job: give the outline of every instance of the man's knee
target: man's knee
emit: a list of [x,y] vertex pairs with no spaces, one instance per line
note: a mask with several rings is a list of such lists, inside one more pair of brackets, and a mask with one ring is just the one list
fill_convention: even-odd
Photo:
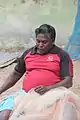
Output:
[[12,111],[10,110],[4,110],[0,112],[0,120],[8,120]]

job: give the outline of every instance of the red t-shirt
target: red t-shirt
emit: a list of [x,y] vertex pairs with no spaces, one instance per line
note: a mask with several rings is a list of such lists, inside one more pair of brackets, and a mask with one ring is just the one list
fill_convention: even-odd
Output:
[[[68,54],[66,53],[62,50],[56,46],[54,46],[53,49],[51,49],[49,53],[42,55],[36,53],[36,48],[34,53],[33,50],[33,49],[29,51],[28,52],[23,54],[21,58],[20,58],[18,63],[16,67],[15,68],[18,72],[22,72],[23,74],[25,71],[25,75],[23,81],[22,87],[25,91],[29,91],[31,89],[41,85],[45,86],[49,85],[53,85],[59,82],[65,78],[63,77],[69,76],[73,76],[72,62]],[[22,60],[23,58],[23,62]],[[24,70],[21,70],[22,69]]]

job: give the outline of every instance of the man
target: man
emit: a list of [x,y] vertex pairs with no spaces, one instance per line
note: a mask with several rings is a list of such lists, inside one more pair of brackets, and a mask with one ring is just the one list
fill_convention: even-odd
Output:
[[[43,94],[50,90],[56,88],[57,88],[61,86],[68,88],[72,86],[73,71],[73,67],[72,62],[68,54],[54,44],[55,42],[56,32],[54,28],[54,27],[51,26],[46,24],[44,24],[40,26],[40,27],[35,30],[36,38],[36,46],[24,52],[22,56],[18,59],[17,64],[15,67],[14,71],[12,73],[7,79],[5,83],[0,87],[0,94],[2,93],[16,84],[16,83],[23,75],[25,72],[25,76],[23,80],[22,87],[22,92],[23,90],[26,94],[32,89],[34,89],[35,92],[41,95],[45,95]],[[7,107],[5,103],[6,103],[6,101],[3,101],[0,105],[0,120],[8,120],[11,113],[12,113],[14,106],[10,102],[10,106],[9,106]],[[9,102],[9,98],[8,96],[7,101],[8,104]],[[12,100],[13,101],[15,100],[15,96]],[[12,108],[11,106],[11,104],[13,106]]]

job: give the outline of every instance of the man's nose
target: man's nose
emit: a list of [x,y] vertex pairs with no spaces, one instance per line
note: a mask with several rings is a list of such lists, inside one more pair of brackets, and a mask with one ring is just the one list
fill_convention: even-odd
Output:
[[41,41],[39,45],[41,48],[43,45],[43,43]]

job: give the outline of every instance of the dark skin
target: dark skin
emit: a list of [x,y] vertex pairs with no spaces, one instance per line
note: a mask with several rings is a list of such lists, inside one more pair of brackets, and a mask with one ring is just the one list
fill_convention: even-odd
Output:
[[[37,50],[38,53],[42,55],[42,54],[46,53],[52,48],[53,44],[52,40],[50,39],[49,35],[47,35],[39,34],[38,36],[37,34],[36,41],[36,45],[38,49]],[[68,76],[66,76],[61,82],[54,84],[56,85],[46,86],[38,86],[35,88],[35,92],[40,93],[38,94],[42,95],[48,91],[55,88],[62,86],[68,88],[72,86],[72,77]],[[14,70],[8,77],[6,81],[0,88],[0,94],[1,94],[16,84],[23,75],[23,74],[20,73]],[[10,110],[4,110],[6,111],[1,111],[0,114],[0,120],[8,120],[10,115],[12,111]]]
[[[52,40],[50,39],[49,35],[39,34],[36,38],[36,44],[38,49],[38,53],[42,54],[46,53],[52,48],[53,44]],[[48,91],[55,88],[62,86],[68,88],[72,86],[72,77],[68,76],[67,76],[64,78],[65,79],[60,82],[55,84],[56,85],[46,86],[39,86],[35,88],[35,92],[40,93],[38,94],[42,95]]]
[[[50,39],[49,35],[39,34],[38,36],[37,34],[36,41],[36,45],[38,49],[38,51],[37,52],[41,54],[47,53],[49,50],[50,49],[52,48],[53,44],[52,40]],[[55,84],[56,85],[46,86],[38,86],[35,88],[35,92],[39,93],[41,95],[50,90],[51,89],[57,88],[58,87],[63,86],[67,88],[71,87],[72,85],[72,77],[68,76],[67,76],[64,78],[65,79],[60,82]],[[18,80],[22,77],[23,74],[20,73],[14,70],[11,75],[10,74],[6,81],[0,88],[0,94],[4,92],[16,84]]]
[[1,85],[3,86],[0,87],[0,94],[1,94],[16,84],[18,80],[22,77],[22,74],[14,70],[8,77],[5,83]]
[[41,54],[47,53],[52,47],[53,45],[53,43],[50,37],[48,36],[50,35],[39,34],[38,36],[37,34],[36,41],[36,45],[38,49],[37,50],[38,53]]
[[68,88],[72,87],[72,77],[66,76],[68,77],[64,77],[66,78],[60,82],[55,84],[56,85],[46,86],[39,86],[35,88],[35,92],[40,93],[38,94],[42,95],[48,91],[52,89],[60,87],[60,86]]

